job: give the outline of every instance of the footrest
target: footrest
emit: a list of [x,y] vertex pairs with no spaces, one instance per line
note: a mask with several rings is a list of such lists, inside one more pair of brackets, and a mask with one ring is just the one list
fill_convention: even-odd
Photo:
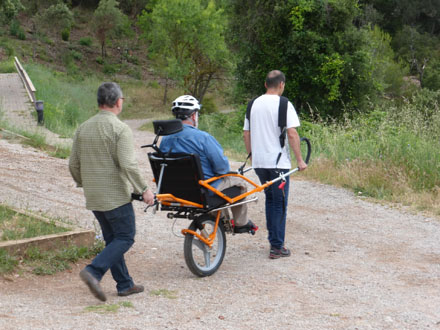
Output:
[[246,225],[242,226],[234,226],[234,233],[249,233],[253,235],[255,235],[256,231],[260,228],[251,221],[249,219],[249,221]]

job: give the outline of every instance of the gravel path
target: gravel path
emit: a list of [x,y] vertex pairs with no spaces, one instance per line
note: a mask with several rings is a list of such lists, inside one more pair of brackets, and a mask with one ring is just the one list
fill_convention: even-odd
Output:
[[[440,329],[440,223],[437,219],[411,214],[403,209],[384,206],[366,201],[345,190],[302,180],[298,174],[292,178],[287,229],[287,244],[293,251],[291,258],[269,260],[264,217],[264,195],[259,193],[260,201],[249,208],[250,218],[262,228],[254,235],[228,235],[226,256],[218,272],[209,278],[196,278],[186,267],[183,256],[183,240],[175,235],[190,222],[181,218],[175,225],[164,214],[143,213],[143,204],[135,203],[137,222],[136,243],[127,255],[127,263],[134,280],[146,286],[146,293],[123,298],[117,297],[114,283],[109,273],[104,279],[102,285],[108,296],[107,306],[120,306],[117,312],[102,312],[89,310],[103,305],[94,298],[80,280],[78,274],[84,263],[75,265],[71,271],[51,276],[16,275],[0,281],[0,329]],[[94,228],[93,216],[85,209],[82,191],[75,188],[67,169],[67,160],[55,159],[29,148],[0,139],[0,201],[65,219],[85,227]],[[152,133],[136,131],[139,121],[127,121],[134,130],[137,147],[152,141]],[[146,156],[146,150],[137,148],[142,173],[150,180],[152,176]],[[121,302],[131,302],[131,307],[123,307]]]

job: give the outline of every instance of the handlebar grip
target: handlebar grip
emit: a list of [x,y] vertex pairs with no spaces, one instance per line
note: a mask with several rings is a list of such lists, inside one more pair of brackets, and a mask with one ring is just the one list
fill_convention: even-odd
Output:
[[132,199],[138,201],[143,201],[143,197],[142,194],[138,194],[132,193],[131,196]]
[[305,163],[308,164],[310,159],[311,153],[312,152],[310,140],[308,138],[304,137],[303,137],[299,140],[301,141],[305,141],[305,142],[307,146],[307,154],[305,159]]

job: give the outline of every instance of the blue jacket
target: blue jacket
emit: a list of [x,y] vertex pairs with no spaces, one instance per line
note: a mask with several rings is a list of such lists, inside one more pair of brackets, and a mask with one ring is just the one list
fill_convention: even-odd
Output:
[[[183,124],[183,130],[175,134],[164,136],[160,144],[160,149],[162,152],[183,153],[191,153],[199,155],[201,164],[205,179],[208,179],[220,174],[225,174],[230,171],[229,163],[227,158],[223,153],[223,149],[216,139],[208,133],[186,124]],[[217,184],[212,184],[216,187],[219,181],[216,181]]]

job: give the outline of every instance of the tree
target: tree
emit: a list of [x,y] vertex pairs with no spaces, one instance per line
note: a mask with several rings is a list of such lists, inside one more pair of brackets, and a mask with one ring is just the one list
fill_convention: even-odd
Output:
[[237,66],[238,90],[241,96],[251,97],[264,91],[263,83],[266,75],[270,70],[279,69],[285,73],[287,80],[285,90],[286,96],[293,100],[298,110],[312,108],[317,109],[322,116],[340,117],[344,110],[365,109],[369,99],[373,98],[380,92],[371,77],[373,69],[368,37],[364,30],[355,27],[354,22],[360,13],[356,0],[297,0],[273,1],[231,0],[231,16],[230,39],[239,59]]
[[128,20],[127,18],[118,7],[119,3],[115,0],[101,0],[98,7],[94,13],[94,20],[93,25],[96,36],[99,41],[101,45],[101,51],[102,57],[106,57],[106,50],[105,46],[108,38],[122,31],[124,26],[126,26]]
[[[144,37],[150,41],[149,52],[155,60],[156,69],[168,79],[172,79],[182,84],[187,91],[201,102],[211,82],[222,75],[229,65],[229,53],[224,38],[224,34],[226,26],[226,18],[221,9],[217,9],[213,1],[189,0],[159,0],[150,12],[144,11],[140,17],[138,24],[144,32]],[[166,102],[167,87],[164,96]]]
[[379,23],[382,28],[393,36],[397,32],[402,30],[405,25],[408,25],[414,27],[418,26],[422,32],[428,33],[432,35],[436,35],[440,34],[440,0],[366,0],[362,0],[359,2],[363,5],[371,5],[382,15],[382,19]]
[[396,34],[394,41],[395,48],[400,57],[404,59],[410,66],[410,69],[412,73],[417,75],[422,87],[425,87],[424,75],[429,66],[430,62],[437,61],[440,59],[440,44],[438,38],[432,36],[427,33],[420,33],[416,29],[409,26],[405,26],[400,32]]
[[37,21],[41,24],[48,28],[54,28],[60,31],[66,31],[64,30],[70,31],[71,26],[74,22],[73,14],[69,9],[64,3],[58,3],[60,4],[53,5],[48,8],[41,14],[37,16]]
[[0,3],[0,22],[5,23],[9,23],[12,19],[16,17],[20,10],[24,9],[24,8],[20,0],[1,0]]

